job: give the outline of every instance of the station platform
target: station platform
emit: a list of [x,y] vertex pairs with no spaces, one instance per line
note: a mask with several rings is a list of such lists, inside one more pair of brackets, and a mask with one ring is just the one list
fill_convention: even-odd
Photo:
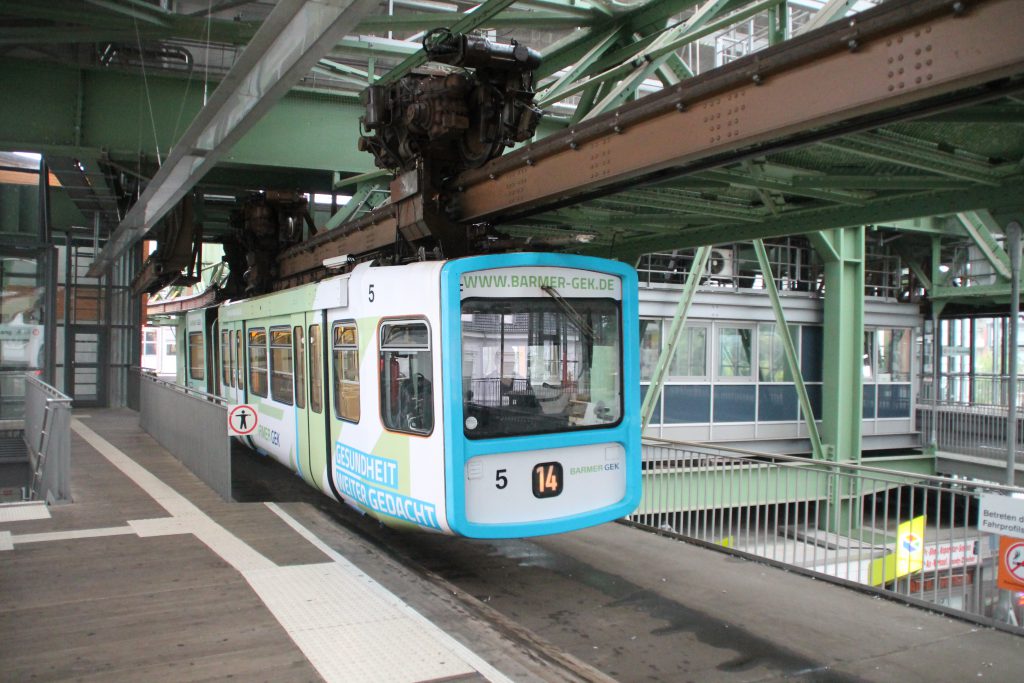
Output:
[[[584,531],[506,545],[505,556],[486,545],[493,566],[478,567],[481,575],[503,576],[503,585],[522,588],[528,573],[516,567],[568,563],[563,575],[590,576],[585,584],[561,586],[548,574],[524,593],[509,592],[505,599],[519,606],[519,616],[496,618],[479,600],[409,567],[356,532],[339,526],[313,504],[224,502],[138,427],[137,414],[128,410],[77,411],[72,426],[72,503],[59,506],[25,504],[0,507],[0,678],[7,680],[89,680],[444,681],[705,680],[910,681],[959,680],[1018,681],[1024,664],[1024,639],[612,523]],[[572,638],[549,625],[567,623],[562,611],[540,607],[571,596],[578,623],[591,624],[589,632]],[[480,546],[438,538],[428,544],[454,556]],[[650,663],[644,670],[622,666],[633,655]]]

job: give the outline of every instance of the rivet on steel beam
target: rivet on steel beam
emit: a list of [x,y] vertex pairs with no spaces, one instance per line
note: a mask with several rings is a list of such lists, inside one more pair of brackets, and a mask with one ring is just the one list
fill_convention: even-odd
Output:
[[527,158],[525,162],[526,165],[531,167],[535,165],[535,161],[531,158]]
[[958,0],[952,4],[952,10],[954,14],[959,15],[963,14],[966,10],[966,6],[964,2]]
[[752,77],[752,81],[757,85],[761,84],[763,80],[760,74],[755,73]]
[[617,124],[613,126],[613,131],[618,134],[621,134],[623,131],[622,127]]
[[576,141],[571,141],[569,144],[570,149],[575,150],[577,150],[579,147],[578,143],[574,142]]
[[851,52],[855,52],[859,47],[859,42],[855,39],[850,39],[847,44],[848,48]]
[[685,112],[687,108],[686,104],[682,102],[677,102],[675,105],[675,109],[679,112]]
[[487,176],[492,180],[496,180],[497,176],[495,175],[497,174],[491,173]]

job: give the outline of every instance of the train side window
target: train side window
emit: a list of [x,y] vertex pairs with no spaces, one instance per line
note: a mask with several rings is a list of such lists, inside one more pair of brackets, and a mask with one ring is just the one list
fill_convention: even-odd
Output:
[[294,358],[295,376],[294,374],[295,390],[295,403],[298,408],[305,408],[305,370],[304,337],[301,326],[295,326],[293,330]]
[[293,354],[291,329],[287,327],[271,327],[270,332],[270,359],[271,395],[274,401],[290,405],[293,403]]
[[433,427],[432,361],[429,329],[425,321],[385,321],[380,327],[380,387],[382,420],[386,428],[397,431],[419,434],[429,434]]
[[360,390],[358,368],[358,333],[354,322],[334,323],[332,330],[333,340],[334,409],[336,417],[347,421],[358,422],[360,417]]
[[229,332],[225,330],[220,333],[221,369],[222,383],[224,387],[230,386],[231,364],[229,341]]
[[322,413],[322,346],[320,325],[309,325],[309,344],[310,350],[309,354],[310,376],[310,409],[317,414]]
[[232,387],[236,386],[236,376],[238,359],[235,350],[235,340],[236,334],[234,330],[229,330],[228,333],[229,370],[229,377],[228,384]]
[[244,391],[245,387],[244,371],[245,365],[245,359],[243,347],[243,337],[241,329],[233,332],[235,336],[236,366],[235,365],[236,379],[235,387]]
[[252,394],[267,398],[267,360],[266,333],[264,328],[254,328],[249,331],[248,340],[249,372],[249,383]]
[[197,380],[201,380],[205,379],[205,356],[203,336],[201,332],[190,332],[188,336],[189,362],[189,375],[191,379]]

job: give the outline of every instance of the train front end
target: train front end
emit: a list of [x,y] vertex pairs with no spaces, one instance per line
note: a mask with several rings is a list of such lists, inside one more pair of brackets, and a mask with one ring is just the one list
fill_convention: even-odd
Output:
[[441,275],[445,430],[445,479],[448,522],[454,533],[481,538],[521,537],[565,532],[617,519],[632,512],[639,502],[641,477],[637,275],[630,266],[602,259],[554,254],[510,254],[467,258],[446,262]]

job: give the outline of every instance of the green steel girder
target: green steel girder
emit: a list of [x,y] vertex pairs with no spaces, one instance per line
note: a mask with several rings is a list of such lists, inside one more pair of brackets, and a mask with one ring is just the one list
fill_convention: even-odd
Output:
[[[724,13],[746,6],[743,10],[729,15],[700,27],[693,27],[691,31],[685,22],[669,28],[663,26],[657,27],[633,43],[619,50],[609,53],[595,64],[594,69],[598,71],[608,69],[632,59],[653,60],[706,36],[753,16],[779,4],[783,0],[761,0],[757,2],[745,0],[739,2],[735,0],[722,8]],[[660,39],[666,35],[673,35],[674,39],[659,43]],[[681,33],[672,33],[681,29]]]
[[[999,168],[983,160],[945,151],[935,144],[912,140],[878,132],[862,133],[821,143],[824,147],[867,158],[910,167],[958,179],[997,186],[1001,174]],[[1005,168],[1013,168],[1008,163]]]
[[[128,16],[123,11],[134,11],[122,5],[122,11],[111,11],[109,2],[105,8],[72,0],[48,0],[44,2],[24,2],[20,0],[0,0],[0,15],[48,21],[66,22],[92,28],[87,33],[90,37],[85,40],[75,40],[73,27],[61,26],[49,27],[51,31],[62,36],[61,40],[48,42],[90,42],[168,38],[174,37],[234,44],[247,44],[259,27],[260,22],[235,21],[186,16],[166,11],[152,4],[152,11],[144,10],[140,12],[151,19],[139,25],[136,17]],[[19,32],[32,27],[7,26],[0,29],[0,44],[11,44]]]
[[624,34],[622,29],[617,26],[596,37],[593,45],[574,65],[570,66],[564,74],[538,92],[536,98],[538,106],[545,107],[569,96],[560,94],[565,87],[574,83],[589,72],[590,68],[616,41],[621,40]]
[[[202,104],[202,89],[178,78],[149,75],[145,83],[141,77],[110,71],[85,70],[49,63],[0,58],[0,74],[7,104],[0,113],[0,140],[5,147],[27,151],[82,147],[103,150],[121,158],[146,157],[155,160],[157,149],[165,153],[186,128]],[[357,150],[358,127],[352,124],[363,111],[355,101],[320,93],[292,92],[278,103],[229,153],[223,162],[289,168],[302,168],[359,173],[373,169],[371,157]]]
[[[475,11],[449,26],[453,33],[464,33],[489,23],[493,18],[513,4],[515,0],[487,0],[477,7]],[[393,68],[378,80],[378,84],[385,85],[396,81],[413,69],[427,62],[425,51],[420,49]]]
[[668,369],[675,355],[688,314],[691,305],[701,280],[704,275],[711,252],[711,247],[707,245],[697,249],[671,323],[667,338],[667,343],[660,354],[650,380],[647,393],[644,397],[641,408],[641,434],[650,423],[655,407],[661,396]]
[[807,428],[813,459],[824,459],[824,452],[809,396],[806,389],[799,360],[775,281],[766,249],[762,240],[756,239],[753,243],[766,291],[768,292],[776,320],[776,325],[782,340],[787,363],[801,407],[801,414]]
[[1009,257],[994,237],[993,232],[1002,232],[1001,228],[987,211],[980,211],[961,212],[957,216],[964,228],[974,241],[979,249],[993,267],[998,275],[1009,281],[1012,277]]
[[925,264],[921,262],[921,255],[913,252],[903,246],[899,241],[893,244],[893,248],[900,257],[902,261],[918,279],[929,293],[933,290],[933,284],[929,275],[926,271]]
[[587,117],[595,116],[617,107],[634,97],[641,84],[648,78],[670,67],[673,77],[684,78],[693,75],[674,51],[699,39],[778,5],[783,0],[762,0],[749,5],[740,11],[712,22],[713,17],[747,3],[734,0],[711,0],[703,5],[687,20],[667,29],[663,26],[621,48],[611,52],[603,49],[604,55],[592,63],[578,75],[578,82],[570,86],[563,86],[563,98],[573,94],[594,83],[619,82],[616,86],[603,93],[600,102],[587,112]]
[[807,32],[843,18],[856,2],[856,0],[828,0],[810,20],[805,26],[801,27],[801,32]]
[[603,21],[596,23],[588,30],[581,31],[555,43],[542,53],[543,63],[536,73],[536,78],[540,80],[560,70],[573,64],[590,50],[598,36],[613,28],[626,28],[627,32],[645,34],[664,29],[667,20],[685,10],[699,4],[700,0],[651,0],[637,8],[623,13],[614,15]]
[[371,58],[380,57],[391,58],[400,60],[416,54],[420,49],[417,45],[394,41],[377,41],[370,38],[364,39],[353,37],[346,37],[337,44],[332,54],[341,54],[352,56]]
[[879,174],[875,175],[817,174],[813,175],[797,175],[788,180],[794,189],[837,189],[853,191],[861,190],[876,191],[901,191],[957,189],[970,187],[970,181],[939,176],[905,175]]
[[681,248],[718,243],[727,235],[730,242],[809,233],[830,227],[881,224],[924,216],[941,215],[982,208],[1011,210],[1024,206],[1024,198],[1020,191],[1024,175],[1006,177],[998,187],[976,185],[967,189],[882,196],[860,207],[831,205],[785,211],[779,215],[766,217],[755,223],[733,223],[710,227],[697,227],[680,231],[674,235],[630,239],[621,241],[617,246],[623,260],[628,261],[646,253],[667,249]]
[[[475,18],[477,12],[455,14],[437,13],[418,13],[393,15],[379,15],[365,18],[359,25],[360,30],[375,33],[385,33],[389,31],[418,32],[436,28],[452,26],[453,22],[467,21]],[[515,28],[532,29],[572,29],[592,23],[595,19],[582,17],[577,14],[543,11],[506,11],[485,21],[486,28],[503,29]]]
[[761,172],[757,174],[736,169],[722,168],[700,173],[698,176],[726,182],[732,186],[755,189],[760,189],[844,204],[862,205],[872,198],[873,194],[851,190],[839,189],[834,190],[799,186],[787,179],[774,174],[771,165],[761,166]]
[[923,119],[910,121],[917,124],[953,123],[1024,124],[1024,106],[1016,104],[984,104],[978,106],[937,113]]
[[[818,500],[849,505],[862,501],[866,496],[879,495],[900,486],[919,483],[919,475],[934,475],[934,455],[913,455],[870,458],[870,465],[890,471],[883,475],[876,473],[863,480],[857,491],[847,489],[837,496],[835,477],[826,476],[837,466],[809,460],[804,463],[788,462],[735,464],[727,467],[681,467],[645,470],[642,482],[642,499],[637,512],[641,515],[769,505]],[[895,536],[882,530],[866,530],[857,536],[866,544],[895,543]],[[843,525],[842,529],[857,529],[857,523],[850,527]]]

